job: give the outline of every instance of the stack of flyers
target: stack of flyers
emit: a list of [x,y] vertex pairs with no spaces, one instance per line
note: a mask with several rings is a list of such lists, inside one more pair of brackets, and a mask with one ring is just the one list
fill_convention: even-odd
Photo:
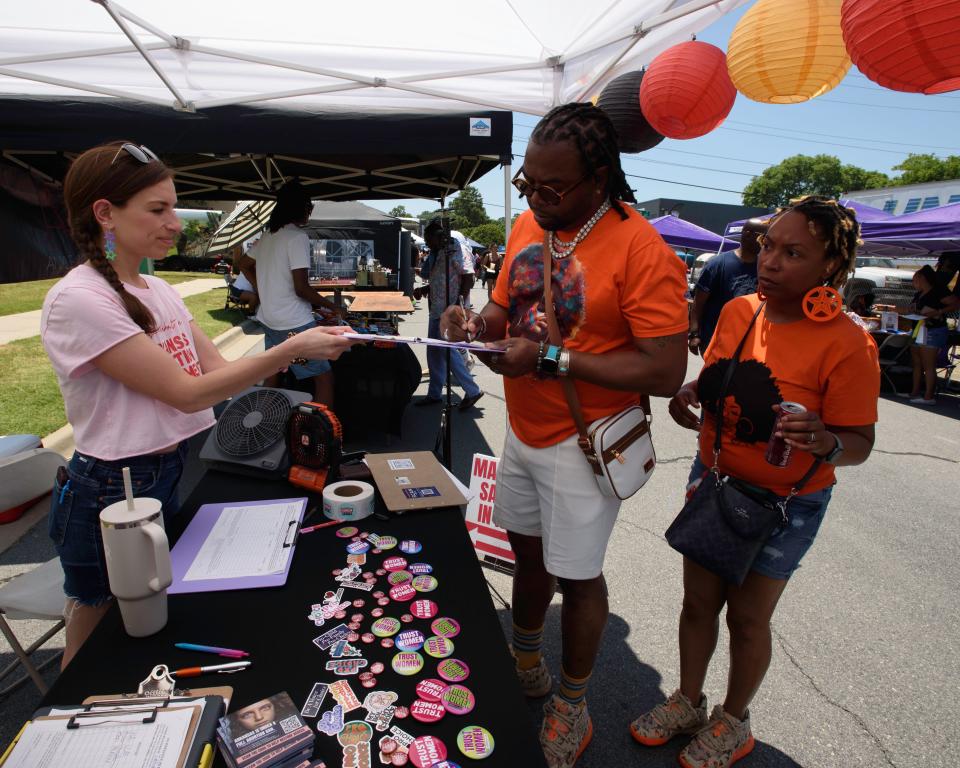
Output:
[[302,764],[312,756],[315,738],[314,732],[301,717],[288,694],[283,692],[244,707],[221,718],[217,731],[220,750],[230,768],[293,768]]

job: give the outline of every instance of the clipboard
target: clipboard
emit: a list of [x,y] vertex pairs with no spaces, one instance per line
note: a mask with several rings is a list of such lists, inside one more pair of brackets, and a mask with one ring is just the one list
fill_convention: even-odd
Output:
[[[117,722],[94,723],[92,718],[103,718],[115,713],[142,716],[140,722],[126,720],[125,725],[152,725],[163,719],[164,713],[188,709],[192,710],[191,718],[176,761],[176,768],[190,768],[194,765],[205,768],[212,762],[212,742],[215,737],[215,720],[213,738],[199,739],[200,706],[169,706],[170,699],[154,700],[150,703],[138,702],[103,712],[91,712],[60,715],[45,715],[41,713],[50,709],[38,710],[31,719],[24,724],[13,741],[0,757],[0,767],[7,765],[30,726],[36,723],[63,723],[64,730],[69,733],[79,733],[85,728],[101,728]],[[215,708],[204,705],[204,713]],[[69,736],[62,741],[70,742]],[[221,708],[223,699],[219,699]],[[63,763],[64,768],[69,764]]]
[[[171,551],[171,566],[173,581],[168,590],[168,594],[181,594],[281,586],[286,583],[301,522],[307,506],[307,497],[233,502],[202,505],[197,512]],[[216,578],[185,581],[184,579],[225,508],[269,506],[285,503],[299,503],[299,511],[295,520],[289,522],[284,533],[283,547],[287,553],[283,568],[275,573],[253,576]]]

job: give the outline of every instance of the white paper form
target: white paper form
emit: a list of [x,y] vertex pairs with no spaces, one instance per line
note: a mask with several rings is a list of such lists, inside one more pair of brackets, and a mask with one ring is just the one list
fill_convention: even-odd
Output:
[[194,708],[158,709],[156,722],[143,724],[144,713],[116,713],[99,718],[85,718],[79,728],[67,730],[67,719],[37,719],[30,723],[21,735],[14,749],[4,764],[4,768],[176,768],[190,729]]
[[210,532],[186,573],[183,582],[191,581],[230,578],[255,577],[281,572],[285,567],[289,551],[283,544],[289,539],[291,524],[298,521],[302,503],[297,501],[267,505],[224,507]]

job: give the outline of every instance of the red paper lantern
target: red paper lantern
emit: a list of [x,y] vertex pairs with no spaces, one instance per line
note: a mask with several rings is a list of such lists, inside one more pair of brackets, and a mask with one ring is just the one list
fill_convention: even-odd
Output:
[[841,24],[844,41],[851,59],[865,76],[884,87],[900,91],[936,94],[960,88],[960,2],[950,0],[843,0],[841,11]]
[[689,41],[672,46],[654,59],[643,78],[639,94],[641,111],[652,127],[665,136],[675,139],[691,139],[707,134],[721,124],[733,107],[737,91],[730,78],[724,52],[712,44],[696,41]]

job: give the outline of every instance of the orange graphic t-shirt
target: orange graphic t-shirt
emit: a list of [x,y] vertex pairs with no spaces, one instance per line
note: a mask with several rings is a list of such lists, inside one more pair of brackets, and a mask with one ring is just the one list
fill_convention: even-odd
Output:
[[[880,385],[877,349],[870,336],[843,313],[827,323],[806,319],[780,324],[771,323],[761,311],[745,344],[725,398],[720,470],[785,497],[815,461],[809,452],[795,450],[787,467],[772,466],[765,459],[766,448],[777,418],[772,406],[784,401],[796,402],[819,414],[825,424],[839,427],[875,424]],[[698,393],[704,412],[699,441],[701,459],[707,466],[712,464],[717,402],[724,374],[761,299],[755,294],[731,300],[722,310],[715,334],[704,356],[704,367],[698,380]],[[800,492],[810,493],[834,484],[834,466],[824,462]]]
[[[643,217],[628,207],[626,221],[614,210],[607,211],[568,259],[553,259],[552,292],[555,311],[565,347],[575,351],[599,354],[634,345],[634,339],[673,335],[688,329],[685,266]],[[517,219],[509,240],[506,257],[491,299],[509,311],[508,335],[521,336],[540,342],[549,338],[543,304],[543,231],[536,223],[529,210]],[[548,447],[577,433],[560,383],[531,376],[503,380],[511,427],[521,442],[536,447]],[[639,393],[613,390],[582,381],[574,381],[587,424],[639,402]],[[571,241],[577,232],[558,232],[559,239]]]

